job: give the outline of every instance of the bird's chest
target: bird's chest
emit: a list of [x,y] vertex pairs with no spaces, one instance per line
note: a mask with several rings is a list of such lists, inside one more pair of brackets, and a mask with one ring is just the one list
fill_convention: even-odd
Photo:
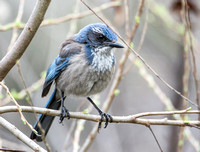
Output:
[[92,86],[89,92],[89,94],[92,94],[90,95],[98,93],[105,89],[109,83],[112,77],[114,70],[114,66],[111,70],[107,70],[103,72],[97,72],[95,71],[91,72],[89,78],[90,76],[90,80],[87,82],[91,82]]
[[[104,59],[97,59],[97,62],[93,62],[93,67],[90,63],[89,65],[87,60],[83,60],[83,56],[77,56],[73,58],[72,58],[70,62],[70,65],[63,71],[59,77],[56,82],[57,86],[60,90],[64,91],[66,95],[85,96],[87,96],[95,94],[100,92],[107,87],[107,86],[111,79],[112,75],[114,71],[114,64],[110,58],[109,60],[111,61],[106,61],[104,57]],[[106,64],[101,63],[104,61]]]
[[99,49],[96,51],[95,49],[95,51],[91,53],[92,59],[90,62],[90,65],[91,69],[92,69],[98,73],[105,73],[107,71],[111,71],[115,63],[115,59],[113,53],[110,51],[106,51],[109,53],[105,53],[106,48],[101,48],[103,49]]

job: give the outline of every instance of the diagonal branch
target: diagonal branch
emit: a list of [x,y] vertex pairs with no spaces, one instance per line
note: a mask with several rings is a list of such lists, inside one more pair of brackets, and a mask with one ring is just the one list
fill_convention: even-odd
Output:
[[24,29],[15,43],[11,49],[4,57],[0,62],[0,81],[2,81],[5,77],[7,74],[16,63],[18,59],[20,59],[23,54],[30,43],[32,39],[37,31],[40,25],[43,20],[44,16],[49,5],[51,0],[38,0],[30,17]]
[[150,125],[146,126],[148,127],[152,134],[154,138],[155,139],[158,146],[161,152],[163,152],[162,148],[157,138]]
[[[46,150],[45,150],[33,141],[23,133],[19,130],[13,125],[6,120],[4,118],[0,117],[0,126],[4,127],[6,129],[14,135],[20,140],[23,142],[32,149],[37,152],[46,152]],[[17,106],[16,109],[17,111]]]

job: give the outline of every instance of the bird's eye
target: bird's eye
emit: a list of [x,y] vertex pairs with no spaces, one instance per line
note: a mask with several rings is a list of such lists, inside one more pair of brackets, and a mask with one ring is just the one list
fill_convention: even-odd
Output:
[[101,39],[105,37],[103,35],[99,35],[100,40]]
[[106,37],[104,35],[100,34],[99,36],[98,34],[98,39],[101,40],[106,40]]

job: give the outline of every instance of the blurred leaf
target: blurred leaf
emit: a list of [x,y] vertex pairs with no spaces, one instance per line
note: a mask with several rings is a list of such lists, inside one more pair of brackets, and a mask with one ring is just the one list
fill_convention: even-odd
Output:
[[185,114],[184,119],[185,121],[189,121],[190,120],[187,114],[186,116]]
[[137,67],[141,67],[143,64],[141,60],[137,58],[135,60],[135,64]]
[[40,74],[41,78],[45,78],[46,76],[46,71],[42,71],[44,72],[40,72],[42,73]]
[[183,146],[184,143],[183,140],[180,140],[178,144],[179,146]]
[[26,124],[26,122],[24,118],[21,118],[22,121],[25,126]]
[[114,92],[115,95],[117,96],[120,92],[119,88],[118,90],[117,88]]
[[12,96],[16,99],[20,99],[19,93],[15,90],[13,88],[11,91]]
[[136,23],[140,23],[140,17],[139,16],[135,16],[135,19]]
[[89,111],[90,110],[86,109],[82,112],[85,114],[89,114]]
[[34,90],[39,90],[41,86],[38,84],[34,84],[33,86]]
[[83,121],[78,121],[78,128],[80,131],[84,130],[84,126],[82,122]]
[[18,26],[18,28],[22,26],[22,22],[18,21],[14,21],[16,22],[14,23],[17,28]]
[[134,45],[132,41],[130,44],[130,46],[133,50],[134,49]]
[[0,99],[3,99],[4,95],[2,94],[0,94]]
[[185,31],[185,28],[183,24],[179,24],[178,27],[178,33],[183,36]]

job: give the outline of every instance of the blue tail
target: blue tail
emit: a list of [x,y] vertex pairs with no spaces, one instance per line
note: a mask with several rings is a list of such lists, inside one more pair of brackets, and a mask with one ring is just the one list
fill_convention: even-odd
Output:
[[[40,135],[41,135],[41,130],[38,125],[38,122],[40,122],[41,126],[44,130],[45,132],[45,137],[46,135],[47,134],[50,127],[55,117],[56,116],[52,116],[40,114],[39,116],[39,120],[35,123],[34,128],[38,133]],[[46,108],[57,110],[60,108],[61,104],[61,102],[60,101],[56,101],[56,95],[57,89],[55,89],[53,93],[47,103],[45,107]],[[30,136],[31,139],[37,139],[35,140],[39,142],[42,141],[42,136],[41,136],[36,135],[33,131]]]

